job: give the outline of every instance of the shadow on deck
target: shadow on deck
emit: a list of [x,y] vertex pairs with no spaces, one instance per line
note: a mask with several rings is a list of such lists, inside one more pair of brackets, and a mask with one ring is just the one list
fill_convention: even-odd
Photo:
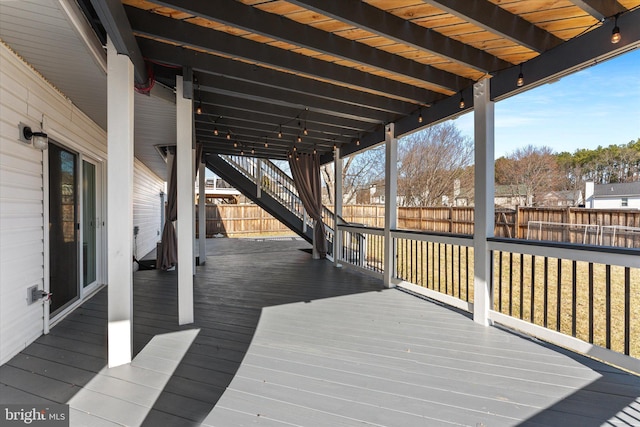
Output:
[[[499,426],[528,425],[640,425],[640,378],[592,360],[499,328],[485,328],[471,322],[468,316],[397,290],[383,290],[380,281],[343,269],[335,269],[326,262],[310,260],[305,241],[258,241],[235,239],[212,239],[206,265],[198,267],[194,290],[195,324],[177,327],[176,272],[140,271],[134,274],[134,346],[139,358],[151,348],[161,349],[159,354],[146,357],[159,367],[147,366],[144,370],[168,380],[157,388],[157,397],[145,400],[144,389],[118,389],[128,376],[108,375],[115,403],[94,382],[106,364],[106,290],[102,291],[0,369],[0,403],[64,403],[89,388],[100,408],[91,425],[208,426],[269,425],[339,426],[368,424],[393,426],[472,425]],[[175,349],[151,343],[153,338],[199,329],[172,371],[164,371],[162,355]],[[143,415],[130,419],[118,400],[144,408]],[[86,425],[80,419],[72,417],[72,425]]]

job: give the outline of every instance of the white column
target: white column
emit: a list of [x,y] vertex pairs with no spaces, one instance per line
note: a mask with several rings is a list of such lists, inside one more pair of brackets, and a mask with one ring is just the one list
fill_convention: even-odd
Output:
[[341,267],[340,258],[342,255],[342,235],[338,228],[338,224],[342,216],[343,208],[343,162],[340,156],[340,148],[336,147],[334,157],[334,248],[333,252],[334,256],[334,265],[337,267]]
[[132,261],[133,219],[134,109],[134,72],[133,64],[127,56],[118,54],[109,39],[107,45],[108,72],[107,81],[107,115],[108,119],[107,130],[108,135],[107,146],[107,210],[108,226],[107,230],[108,242],[107,258],[108,278],[108,367],[114,367],[131,362],[133,345],[133,265]]
[[262,188],[263,175],[262,166],[262,159],[257,159],[256,190],[256,196],[257,198],[261,198]]
[[183,98],[183,76],[176,76],[176,119],[177,137],[176,141],[177,171],[177,234],[178,256],[178,321],[180,325],[193,323],[194,319],[193,296],[193,242],[194,230],[193,226],[194,188],[193,170],[194,168],[192,142],[192,100]]
[[203,266],[206,262],[206,200],[205,163],[201,162],[199,165],[198,175],[199,181],[199,202],[198,206],[199,212],[198,211],[199,225],[199,264]]
[[492,305],[491,296],[491,266],[492,260],[491,253],[488,248],[487,238],[494,236],[494,104],[490,98],[490,79],[484,79],[474,85],[474,128],[475,150],[475,177],[474,260],[474,321],[484,325],[489,325],[489,311]]
[[[196,237],[195,233],[196,227],[196,218],[195,195],[195,187],[197,168],[195,164],[196,162],[196,151],[193,147],[191,151],[192,157],[192,164],[193,166],[191,170],[192,172],[191,182],[192,194],[191,215],[192,221],[192,234],[191,238],[192,252],[192,268],[191,272],[194,277],[196,273],[196,252],[199,250],[196,246]],[[192,129],[192,136],[195,135],[195,123],[196,122],[192,121],[194,127]],[[191,146],[194,147],[195,139]]]
[[391,230],[397,228],[397,140],[395,136],[394,124],[392,123],[385,126],[385,220],[384,239],[384,282],[385,286],[390,287],[394,286],[393,282],[395,263],[394,245],[391,236]]

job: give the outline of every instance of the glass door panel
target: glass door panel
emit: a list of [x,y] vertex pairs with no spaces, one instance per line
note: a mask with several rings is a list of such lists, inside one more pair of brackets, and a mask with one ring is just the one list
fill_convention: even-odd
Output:
[[52,316],[79,297],[78,277],[77,198],[77,155],[50,142],[48,151],[49,165],[49,232],[50,254],[50,289],[52,296],[50,309]]
[[83,160],[82,213],[82,220],[83,240],[82,244],[83,256],[83,282],[82,280],[83,287],[90,285],[96,281],[97,277],[97,232],[96,228],[97,222],[96,189],[96,165]]

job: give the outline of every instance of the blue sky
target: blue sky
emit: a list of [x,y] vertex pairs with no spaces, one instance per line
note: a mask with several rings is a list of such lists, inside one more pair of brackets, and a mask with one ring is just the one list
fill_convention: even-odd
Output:
[[[496,103],[495,108],[495,157],[499,158],[525,145],[548,146],[557,152],[567,151],[572,152],[580,148],[595,148],[599,145],[603,146],[625,144],[640,137],[640,48],[563,78],[559,81],[536,88]],[[454,123],[465,135],[473,137],[473,113],[459,117]]]

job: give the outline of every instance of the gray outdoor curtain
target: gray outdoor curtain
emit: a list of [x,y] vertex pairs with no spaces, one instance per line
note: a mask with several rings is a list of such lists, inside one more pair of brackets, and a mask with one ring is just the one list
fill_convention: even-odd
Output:
[[177,264],[177,241],[175,229],[173,222],[177,219],[177,155],[174,155],[169,176],[167,194],[166,219],[161,238],[161,244],[157,258],[157,268],[164,270],[171,268]]
[[316,250],[321,258],[326,258],[327,250],[327,246],[325,230],[322,215],[322,204],[321,191],[322,185],[320,171],[320,162],[318,154],[302,154],[289,158],[289,164],[293,176],[294,182],[305,209],[311,218],[315,219],[314,230],[314,236],[316,244]]
[[[168,183],[168,188],[166,212],[166,219],[161,239],[161,244],[159,252],[157,255],[157,268],[164,270],[169,269],[177,264],[177,238],[173,222],[177,220],[177,153],[173,158],[170,175]],[[196,169],[201,161],[203,149],[202,144],[197,144],[196,147],[195,165]]]

